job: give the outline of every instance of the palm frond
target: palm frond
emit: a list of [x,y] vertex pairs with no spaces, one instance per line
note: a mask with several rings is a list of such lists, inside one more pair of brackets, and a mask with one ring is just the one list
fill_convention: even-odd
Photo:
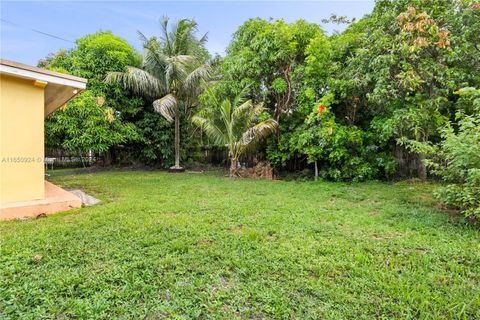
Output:
[[148,43],[149,40],[141,31],[137,30],[137,34],[142,42],[144,44]]
[[204,34],[198,41],[199,44],[203,46],[208,40],[208,32]]
[[239,105],[246,101],[248,99],[246,99],[249,87],[250,87],[250,85],[246,85],[248,86],[243,87],[238,94],[235,95],[233,102],[234,105]]
[[206,95],[207,95],[209,99],[211,99],[214,105],[220,105],[220,102],[217,97],[214,91],[213,90],[211,85],[205,81],[203,81],[203,84],[205,89]]
[[168,56],[163,53],[159,43],[155,39],[151,39],[148,43],[144,45],[143,60],[142,64],[144,68],[148,71],[156,74],[156,76],[161,77],[162,73],[165,69],[168,64]]
[[196,57],[195,57],[191,55],[177,55],[169,57],[170,63],[181,64],[186,67],[194,65],[197,61]]
[[[162,41],[163,45],[163,51],[168,55],[172,54],[173,52],[173,45],[172,41],[173,41],[171,32],[168,30],[169,24],[169,19],[167,16],[163,16],[160,22],[161,31],[161,35],[160,37]],[[177,26],[175,23],[172,27],[172,30],[175,30]]]
[[239,142],[240,142],[242,150],[239,152],[243,152],[248,149],[253,147],[261,140],[272,133],[277,129],[278,125],[276,121],[272,119],[267,120],[263,121],[248,129],[242,136]]
[[248,128],[252,125],[259,115],[265,110],[263,101],[261,102],[256,105],[249,114],[247,119],[245,123],[245,127]]
[[227,99],[225,99],[221,104],[219,110],[221,115],[220,120],[223,122],[226,133],[230,136],[233,136],[232,115],[232,107],[231,102]]
[[248,100],[244,102],[239,106],[234,109],[232,117],[235,119],[238,119],[245,116],[245,114],[247,114],[249,110],[251,110],[253,105],[252,100]]
[[151,98],[154,98],[160,96],[165,92],[165,88],[161,81],[146,71],[138,68],[132,67],[127,67],[127,70],[124,72],[111,72],[107,74],[105,81],[108,83],[117,83],[121,84],[125,88],[130,90],[135,94]]
[[199,84],[200,84],[205,81],[208,81],[210,77],[212,71],[210,66],[205,64],[202,65],[196,68],[188,74],[186,78],[185,83],[187,90],[192,91],[193,91],[194,88],[198,88]]
[[203,130],[207,135],[210,139],[212,139],[214,144],[217,145],[225,146],[228,142],[228,138],[222,130],[216,126],[214,122],[209,119],[203,117],[198,115],[196,115],[192,117],[192,122]]
[[164,72],[165,82],[168,84],[169,90],[174,89],[178,89],[183,87],[187,74],[186,66],[181,63],[176,63],[176,59],[169,58],[168,63]]
[[197,28],[197,24],[194,20],[186,19],[182,19],[178,21],[177,29],[173,30],[174,34],[175,42],[174,50],[176,54],[190,54],[190,46],[194,39],[193,35]]
[[171,94],[168,94],[162,98],[154,101],[153,106],[156,112],[160,113],[167,121],[172,122],[175,116],[176,110],[178,103],[178,102],[175,96]]

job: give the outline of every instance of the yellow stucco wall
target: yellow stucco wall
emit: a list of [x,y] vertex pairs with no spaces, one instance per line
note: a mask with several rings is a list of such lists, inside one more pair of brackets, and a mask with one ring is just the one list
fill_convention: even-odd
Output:
[[35,87],[33,81],[4,75],[0,75],[0,203],[44,199],[44,167],[43,163],[44,155],[44,89]]

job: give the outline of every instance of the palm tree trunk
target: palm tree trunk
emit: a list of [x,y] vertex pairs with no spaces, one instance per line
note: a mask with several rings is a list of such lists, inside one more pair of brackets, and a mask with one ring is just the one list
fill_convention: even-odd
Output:
[[231,163],[229,176],[230,178],[234,178],[238,177],[238,159],[231,157]]
[[175,112],[175,167],[178,168],[180,167],[180,128],[179,109],[177,105]]

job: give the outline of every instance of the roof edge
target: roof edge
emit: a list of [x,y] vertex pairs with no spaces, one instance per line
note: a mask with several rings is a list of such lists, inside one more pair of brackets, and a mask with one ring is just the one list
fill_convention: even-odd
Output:
[[53,71],[40,68],[8,60],[4,59],[0,59],[0,65],[8,66],[9,67],[23,70],[36,73],[63,79],[68,80],[79,82],[86,84],[88,80],[84,78],[71,75]]

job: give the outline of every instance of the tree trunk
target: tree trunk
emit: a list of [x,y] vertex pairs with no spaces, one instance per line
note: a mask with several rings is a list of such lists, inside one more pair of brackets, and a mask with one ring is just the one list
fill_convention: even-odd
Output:
[[177,105],[175,113],[175,166],[176,168],[180,168],[180,125],[179,112],[179,108]]
[[314,180],[317,181],[318,179],[318,162],[316,159],[315,164],[315,176]]
[[110,149],[109,149],[104,152],[104,166],[111,166],[112,162],[113,162],[112,155],[110,151]]
[[81,153],[79,149],[77,152],[77,153],[81,160],[83,168],[85,168],[86,167]]
[[424,162],[425,158],[425,155],[423,154],[419,154],[418,157],[418,168],[417,166],[418,171],[418,175],[420,179],[425,180],[427,177],[427,172],[426,167]]
[[88,153],[88,162],[89,166],[91,166],[93,162],[92,160],[93,158],[93,154],[92,150],[89,150]]
[[229,174],[230,178],[234,178],[238,177],[238,159],[231,157],[231,161],[230,172]]

